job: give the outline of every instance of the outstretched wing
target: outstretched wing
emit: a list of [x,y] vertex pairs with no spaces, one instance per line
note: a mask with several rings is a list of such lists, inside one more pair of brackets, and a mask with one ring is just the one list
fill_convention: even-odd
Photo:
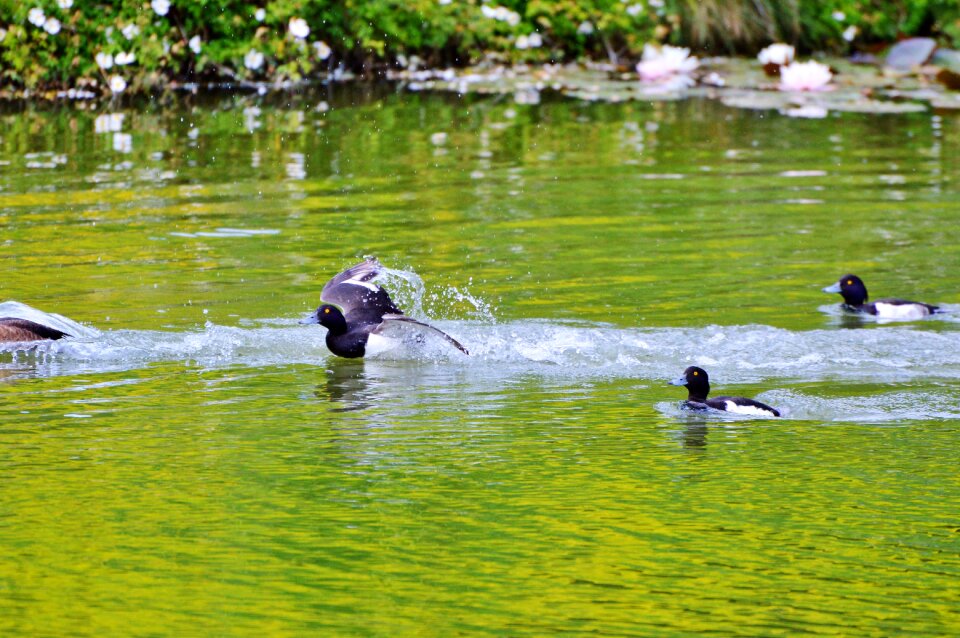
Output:
[[386,315],[382,318],[385,324],[388,322],[400,322],[413,324],[422,327],[426,328],[438,334],[449,343],[465,354],[469,355],[469,351],[458,341],[443,331],[431,325],[403,315]]
[[353,323],[379,323],[385,313],[402,315],[402,311],[394,303],[387,292],[373,282],[383,271],[382,265],[374,258],[369,258],[364,261],[345,270],[331,279],[321,290],[321,301],[340,307],[347,321]]

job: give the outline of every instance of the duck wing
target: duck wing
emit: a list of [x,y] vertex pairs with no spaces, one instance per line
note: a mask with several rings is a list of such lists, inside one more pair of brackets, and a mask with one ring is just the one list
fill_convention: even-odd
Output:
[[373,281],[384,271],[382,265],[374,258],[369,258],[347,269],[332,278],[321,290],[321,302],[339,306],[348,322],[361,324],[368,323],[379,323],[385,314],[395,314],[402,315],[402,311],[394,303],[387,292]]
[[11,342],[45,340],[57,340],[71,335],[56,329],[31,321],[24,319],[4,317],[0,319],[0,342]]
[[412,324],[426,328],[438,334],[456,348],[468,356],[470,352],[457,340],[443,331],[431,325],[400,314],[389,314],[382,317],[384,324],[391,322],[400,322]]

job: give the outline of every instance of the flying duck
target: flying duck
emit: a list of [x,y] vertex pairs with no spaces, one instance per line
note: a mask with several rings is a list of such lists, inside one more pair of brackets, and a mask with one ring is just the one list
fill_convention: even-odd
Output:
[[315,312],[299,323],[306,324],[319,324],[327,328],[326,345],[333,354],[346,358],[357,358],[382,352],[394,345],[391,341],[380,334],[385,326],[392,323],[401,323],[413,324],[436,332],[452,345],[465,354],[469,354],[468,350],[454,338],[439,329],[404,315],[385,290],[373,282],[385,270],[376,258],[367,258],[362,262],[345,270],[331,279],[321,290],[321,304]]

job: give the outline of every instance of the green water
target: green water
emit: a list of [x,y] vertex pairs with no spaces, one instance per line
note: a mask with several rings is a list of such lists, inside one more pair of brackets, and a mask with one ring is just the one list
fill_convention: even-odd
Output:
[[[960,318],[886,324],[843,317],[821,289],[851,270],[865,279],[873,297],[904,296],[960,309],[959,116],[950,112],[887,116],[846,114],[813,121],[732,109],[710,101],[614,105],[553,101],[527,107],[508,100],[341,89],[277,102],[226,96],[158,106],[107,107],[123,120],[75,108],[9,108],[0,115],[0,250],[4,298],[65,315],[101,332],[28,352],[0,352],[0,633],[7,635],[655,636],[668,635],[960,635],[960,486],[955,449],[960,430]],[[368,253],[422,278],[426,290],[395,287],[402,307],[449,330],[475,353],[468,359],[437,350],[359,362],[331,359],[321,329],[295,322],[315,307],[326,279]],[[683,390],[664,384],[692,363],[709,369],[716,392],[755,396],[785,411],[776,421],[692,415],[678,409]]]

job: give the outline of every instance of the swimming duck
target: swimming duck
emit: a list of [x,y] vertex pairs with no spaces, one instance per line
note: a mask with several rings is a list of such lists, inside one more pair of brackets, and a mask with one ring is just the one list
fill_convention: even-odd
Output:
[[71,335],[29,320],[9,317],[2,317],[0,321],[0,342],[24,342],[44,340],[57,340]]
[[684,371],[683,376],[669,382],[669,385],[686,386],[688,390],[688,397],[685,406],[691,409],[703,410],[710,408],[731,413],[762,416],[780,416],[780,412],[773,407],[752,399],[741,397],[722,396],[708,399],[710,388],[707,372],[701,368],[694,366],[690,366]]
[[874,315],[880,318],[897,319],[917,319],[925,317],[940,311],[940,307],[920,302],[908,301],[900,299],[882,299],[869,303],[867,290],[862,280],[855,275],[849,274],[840,278],[836,283],[821,290],[826,293],[840,293],[844,299],[843,308],[851,312],[859,312]]
[[387,324],[401,322],[416,325],[436,332],[452,345],[465,354],[469,354],[466,348],[455,339],[439,329],[404,315],[385,290],[372,281],[385,270],[376,258],[368,258],[364,261],[345,270],[331,279],[321,290],[321,304],[314,313],[299,323],[306,324],[319,324],[327,328],[326,345],[334,355],[346,358],[357,358],[382,352],[392,347],[391,340],[379,334]]

